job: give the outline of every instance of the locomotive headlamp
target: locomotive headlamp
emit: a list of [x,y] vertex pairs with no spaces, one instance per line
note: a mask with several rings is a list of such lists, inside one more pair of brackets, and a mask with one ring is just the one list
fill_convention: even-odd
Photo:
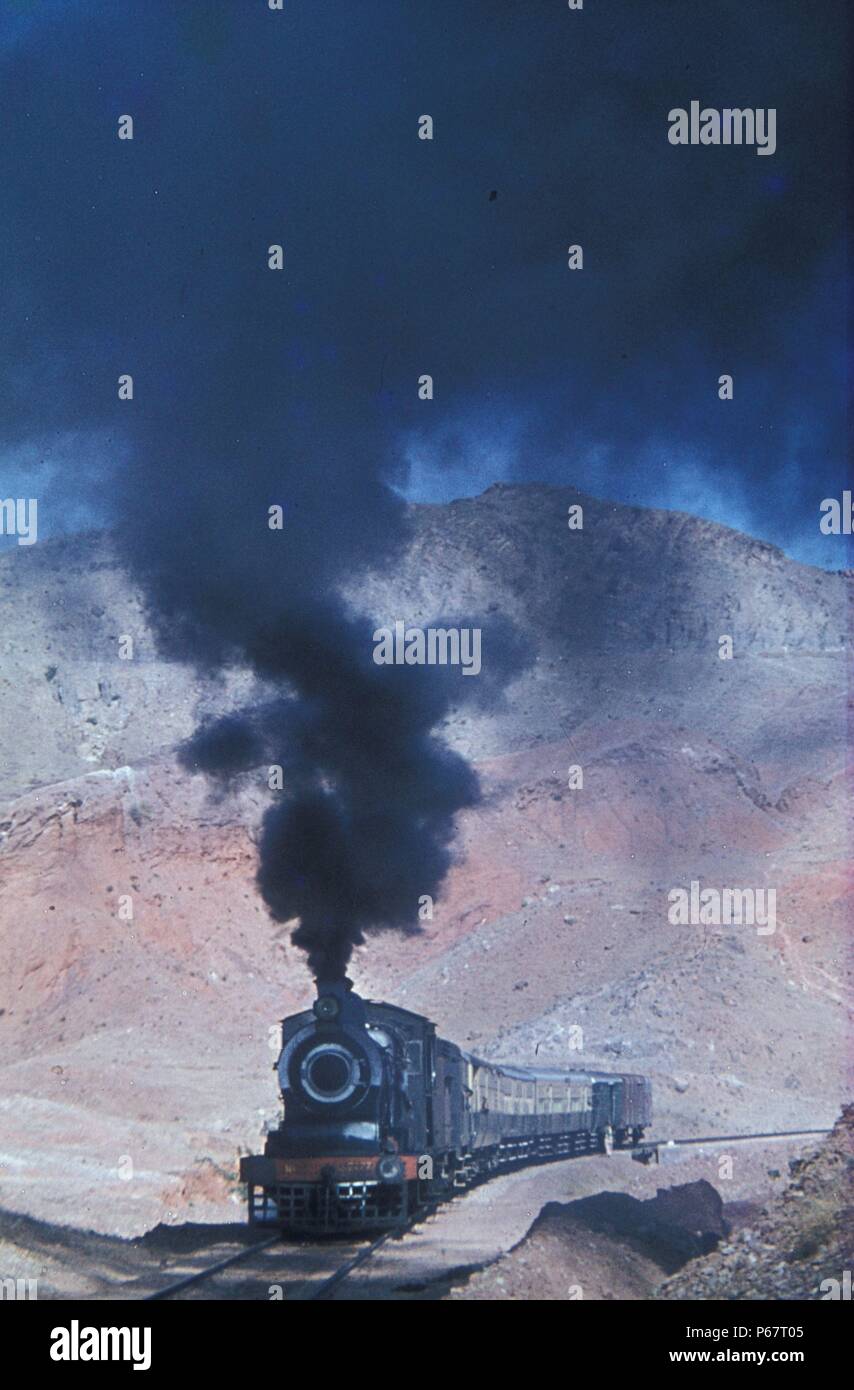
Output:
[[398,1181],[403,1175],[403,1167],[399,1158],[394,1155],[384,1155],[379,1160],[377,1166],[377,1173],[379,1178],[385,1182],[389,1182]]
[[340,1009],[339,1001],[332,995],[325,995],[315,1000],[313,1006],[313,1011],[317,1019],[321,1021],[330,1021],[336,1018],[339,1013]]

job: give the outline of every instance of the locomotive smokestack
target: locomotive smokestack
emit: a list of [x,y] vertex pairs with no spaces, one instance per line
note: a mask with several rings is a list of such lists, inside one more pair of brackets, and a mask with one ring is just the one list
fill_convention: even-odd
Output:
[[338,1024],[346,1022],[362,1026],[366,1021],[364,1001],[354,990],[352,981],[346,977],[336,980],[317,980],[317,997],[313,1006],[313,1011],[319,1023]]
[[338,979],[318,978],[315,983],[318,997],[330,992],[343,990],[348,993],[354,989],[354,983],[348,976],[344,976]]

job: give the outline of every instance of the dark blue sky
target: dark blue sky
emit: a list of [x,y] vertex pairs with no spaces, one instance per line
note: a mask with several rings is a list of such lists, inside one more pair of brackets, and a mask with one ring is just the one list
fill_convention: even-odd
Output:
[[[844,487],[844,200],[846,96],[845,0],[587,0],[581,13],[556,0],[287,0],[281,14],[261,0],[5,1],[0,46],[0,255],[2,259],[0,494],[39,496],[41,534],[95,519],[122,526],[155,496],[154,521],[215,526],[219,511],[283,499],[315,534],[302,558],[308,564],[361,562],[396,519],[384,485],[430,500],[475,493],[499,479],[570,483],[602,497],[693,511],[769,539],[808,563],[843,565],[842,542],[819,535],[819,502]],[[667,143],[668,111],[697,99],[705,106],[777,108],[777,153],[761,158],[753,148],[676,148]],[[134,374],[135,401],[116,401],[119,373]],[[284,244],[285,271],[266,269],[266,246]],[[567,270],[566,247],[584,245],[585,270]],[[734,401],[717,400],[720,373],[735,376]],[[135,140],[117,140],[117,118],[133,115]],[[420,374],[434,376],[435,400],[417,400]],[[435,119],[433,142],[417,139],[418,116]]]

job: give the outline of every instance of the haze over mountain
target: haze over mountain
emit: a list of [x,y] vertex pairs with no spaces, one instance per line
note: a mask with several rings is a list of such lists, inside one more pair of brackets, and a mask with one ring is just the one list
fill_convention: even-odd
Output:
[[[701,1133],[831,1123],[844,1096],[851,977],[844,932],[846,654],[850,576],[799,566],[770,545],[690,516],[603,503],[564,488],[495,485],[477,499],[412,508],[413,542],[398,572],[367,576],[351,594],[372,622],[424,625],[443,615],[484,615],[484,672],[489,671],[489,615],[506,614],[533,645],[535,659],[497,708],[460,707],[446,723],[449,744],[476,762],[486,796],[459,820],[458,862],[419,936],[379,935],[357,950],[351,972],[360,990],[428,1013],[449,1037],[495,1057],[641,1070],[654,1076],[658,1132]],[[303,956],[266,915],[254,884],[256,827],[271,795],[264,766],[223,791],[180,767],[174,751],[203,718],[269,695],[238,669],[216,682],[158,658],[140,601],[107,534],[93,533],[4,553],[0,773],[2,1128],[1,1206],[104,1230],[142,1230],[165,1213],[233,1212],[235,1152],[256,1146],[262,1121],[276,1115],[271,1026],[312,994]],[[711,886],[776,890],[777,930],[669,924],[668,892],[696,880]],[[567,528],[570,505],[583,505],[583,530]],[[134,637],[133,660],[119,658],[121,636]],[[732,637],[733,660],[719,659],[720,637]],[[569,767],[582,769],[583,787],[570,787]]]

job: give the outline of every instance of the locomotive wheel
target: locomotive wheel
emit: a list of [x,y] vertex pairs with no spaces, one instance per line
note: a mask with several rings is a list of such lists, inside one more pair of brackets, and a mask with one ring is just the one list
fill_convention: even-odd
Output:
[[612,1126],[608,1125],[605,1130],[601,1132],[600,1142],[601,1146],[601,1150],[604,1154],[609,1155],[613,1154],[614,1144],[614,1134]]

